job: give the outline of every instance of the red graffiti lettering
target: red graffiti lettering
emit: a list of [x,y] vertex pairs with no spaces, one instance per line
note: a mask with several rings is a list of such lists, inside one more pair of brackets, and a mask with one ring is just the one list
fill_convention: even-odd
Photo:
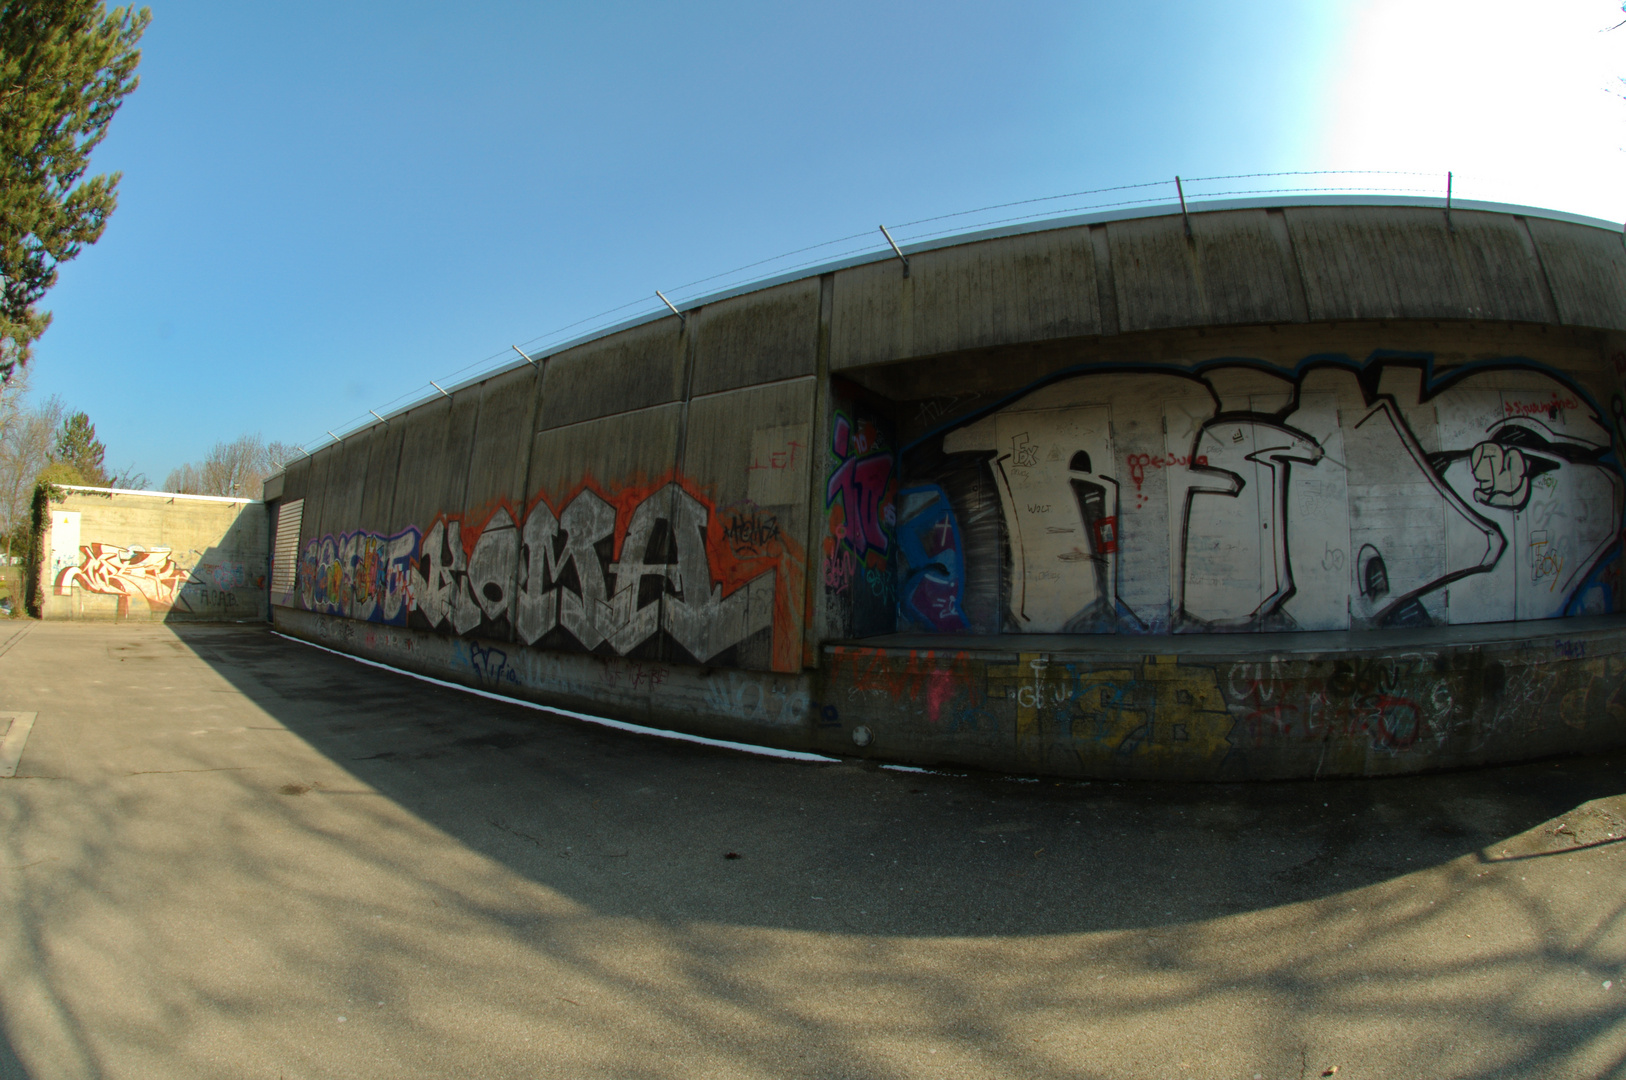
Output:
[[1581,407],[1575,397],[1559,398],[1555,392],[1550,400],[1533,402],[1506,402],[1504,408],[1507,416],[1527,416],[1543,414],[1553,414],[1562,410],[1573,410]]

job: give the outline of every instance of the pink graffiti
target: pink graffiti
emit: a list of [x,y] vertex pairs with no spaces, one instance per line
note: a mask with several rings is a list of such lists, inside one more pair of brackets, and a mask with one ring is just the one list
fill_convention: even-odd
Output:
[[1580,407],[1579,402],[1572,397],[1562,399],[1554,392],[1551,400],[1531,402],[1506,402],[1505,411],[1508,416],[1526,416],[1550,413],[1559,410],[1574,410]]
[[[928,719],[933,725],[938,723],[944,706],[952,701],[961,684],[964,680],[963,673],[951,667],[930,670],[926,676],[925,699]],[[928,661],[932,658],[932,653],[927,653]]]
[[845,590],[855,574],[858,560],[851,550],[843,548],[824,558],[824,579],[827,587],[838,591]]
[[95,542],[81,546],[81,566],[65,568],[57,577],[56,587],[59,594],[76,585],[90,592],[117,595],[123,598],[139,595],[154,609],[166,609],[173,605],[179,590],[189,578],[189,574],[172,560],[167,548],[150,551],[139,548],[126,549],[110,544]]
[[667,667],[653,666],[646,666],[640,663],[633,665],[632,678],[632,688],[637,689],[641,684],[651,689],[664,683],[671,673]]
[[872,547],[884,553],[890,544],[884,528],[892,523],[893,508],[885,501],[893,464],[891,453],[879,452],[862,457],[850,456],[851,428],[846,418],[838,415],[833,438],[834,453],[843,461],[832,476],[827,489],[827,504],[841,496],[844,509],[845,538],[860,557]]
[[794,467],[799,452],[804,445],[793,440],[787,442],[784,447],[770,452],[767,464],[755,459],[746,470],[782,470]]
[[1205,455],[1198,455],[1194,458],[1186,455],[1153,455],[1141,453],[1126,455],[1126,463],[1129,467],[1131,479],[1137,491],[1141,489],[1147,468],[1157,469],[1178,467],[1194,464],[1198,467],[1207,467],[1208,461]]

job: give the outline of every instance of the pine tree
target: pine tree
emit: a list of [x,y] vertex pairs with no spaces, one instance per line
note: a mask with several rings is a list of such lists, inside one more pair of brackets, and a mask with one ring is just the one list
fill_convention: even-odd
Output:
[[78,482],[92,486],[107,486],[108,479],[105,469],[105,446],[96,439],[96,430],[85,412],[77,412],[67,417],[58,430],[51,457],[53,462],[71,467],[80,478]]
[[0,0],[0,381],[29,359],[33,344],[49,325],[50,315],[35,306],[57,279],[57,267],[100,238],[115,206],[119,173],[84,178],[90,152],[100,143],[125,96],[136,87],[140,52],[135,47],[150,20],[150,11],[118,8],[109,13],[98,0]]

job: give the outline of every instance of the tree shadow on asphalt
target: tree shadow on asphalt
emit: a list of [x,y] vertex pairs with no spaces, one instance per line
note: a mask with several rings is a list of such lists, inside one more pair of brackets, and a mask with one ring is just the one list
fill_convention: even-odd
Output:
[[[30,1080],[29,1075],[10,1042],[4,1035],[0,1034],[0,1080]],[[0,1013],[0,1032],[4,1030],[4,1015]]]
[[[289,909],[341,922],[367,945],[343,976],[357,998],[399,996],[403,970],[479,971],[469,1010],[563,1015],[601,1050],[579,1073],[637,1077],[673,1074],[642,1048],[675,1042],[714,1054],[721,1074],[878,1077],[929,1073],[936,1062],[981,1074],[1041,1077],[1135,1075],[1305,1076],[1342,1062],[1344,1077],[1394,1072],[1395,1054],[1422,1076],[1620,1075],[1626,996],[1582,992],[1621,978],[1618,947],[1626,901],[1572,911],[1523,882],[1580,850],[1611,853],[1626,835],[1626,820],[1593,803],[1626,791],[1620,756],[1394,780],[1238,785],[1058,783],[781,762],[623,734],[413,680],[250,630],[174,626],[169,629],[236,689],[358,783],[342,788],[310,778],[221,773],[233,796],[356,864],[356,874],[401,881],[402,900],[374,926],[352,911],[341,883],[317,880],[260,833],[235,835],[233,865]],[[45,920],[101,891],[130,844],[119,823],[141,817],[133,796],[98,792],[80,810],[80,862],[28,897],[22,918]],[[162,1012],[180,1014],[201,999],[227,1011],[248,1006],[200,983],[158,942],[131,940],[121,963],[162,972]],[[320,938],[283,933],[263,943],[288,970],[332,962]],[[478,940],[448,926],[432,954],[390,926],[438,927],[451,913],[480,927]],[[312,806],[341,806],[375,842],[311,828]],[[1511,929],[1462,923],[1488,901],[1517,925],[1520,942],[1497,944]],[[1243,1059],[1203,1057],[1222,1029],[1256,1049]],[[537,965],[556,980],[519,1003],[506,988],[536,980]],[[449,1053],[468,1039],[451,1026],[423,1033]],[[455,843],[432,871],[422,851],[442,838]],[[185,858],[143,871],[188,880]],[[607,946],[605,921],[643,944]],[[1485,947],[1440,946],[1478,931]],[[438,1072],[428,1059],[409,1074]]]

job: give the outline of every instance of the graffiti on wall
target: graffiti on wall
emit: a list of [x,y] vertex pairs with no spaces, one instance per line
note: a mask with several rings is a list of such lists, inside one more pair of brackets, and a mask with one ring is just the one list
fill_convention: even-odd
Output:
[[300,598],[306,610],[395,625],[404,625],[410,608],[409,573],[419,556],[420,536],[417,528],[411,528],[389,535],[364,530],[322,537],[308,543],[300,559],[298,581]]
[[889,549],[893,512],[889,497],[892,479],[893,459],[871,424],[860,425],[856,431],[846,416],[837,413],[832,441],[832,451],[837,463],[827,486],[827,505],[838,506],[842,521],[834,527],[845,544],[862,557],[872,550],[884,555]]
[[1117,658],[1023,652],[1007,658],[962,651],[833,646],[817,706],[821,727],[852,729],[864,724],[884,745],[983,748],[1035,768],[1126,775],[1266,776],[1369,773],[1378,757],[1470,760],[1495,741],[1513,737],[1525,747],[1563,744],[1566,728],[1595,731],[1626,720],[1626,674],[1614,658],[1591,655],[1587,642],[1560,638],[1489,649],[1251,658],[1196,662],[1170,653]]
[[122,546],[101,541],[80,545],[78,564],[65,566],[57,572],[54,583],[57,595],[66,595],[76,588],[90,593],[116,596],[118,617],[129,617],[131,599],[140,598],[152,613],[195,613],[236,607],[238,600],[233,589],[263,588],[265,579],[252,577],[244,563],[227,561],[201,562],[202,553],[193,550],[180,562],[168,547]]
[[902,488],[898,493],[898,564],[900,621],[905,625],[920,624],[938,632],[963,631],[969,627],[961,602],[965,570],[962,540],[953,509],[944,488],[934,484]]
[[718,515],[698,487],[672,475],[655,482],[610,489],[589,479],[558,503],[539,495],[524,512],[504,503],[481,515],[441,514],[422,533],[415,527],[388,536],[365,532],[326,537],[307,545],[301,565],[301,603],[310,611],[536,645],[636,656],[667,641],[702,665],[755,638],[763,641],[763,659],[780,671],[798,667],[802,552],[779,528],[775,517],[742,505]]
[[1180,663],[1175,656],[1145,656],[1125,665],[1102,665],[1032,653],[1018,653],[1014,663],[993,662],[964,652],[904,651],[839,646],[832,648],[821,713],[834,726],[874,725],[881,730],[901,723],[930,738],[943,736],[1013,748],[1019,758],[1032,764],[1095,767],[1133,760],[1214,769],[1231,754],[1237,720],[1212,665]]
[[894,561],[897,483],[896,458],[885,434],[874,420],[837,410],[833,421],[826,492],[827,532],[823,539],[822,577],[825,590],[836,612],[836,636],[859,635],[893,629],[897,588]]
[[94,542],[80,546],[81,560],[79,565],[62,569],[55,582],[57,594],[67,594],[74,586],[89,592],[119,596],[119,614],[128,614],[128,599],[140,596],[154,612],[168,611],[176,602],[181,589],[190,579],[189,572],[174,561],[169,548],[123,547],[109,543]]
[[[1225,363],[1189,371],[1103,371],[1057,379],[939,437],[943,456],[977,454],[1000,503],[1006,543],[1005,629],[1030,632],[1127,632],[1322,629],[1497,621],[1613,611],[1619,606],[1619,537],[1626,486],[1611,450],[1613,424],[1562,378],[1524,362],[1480,366],[1436,379],[1427,363],[1410,359],[1311,363],[1287,375],[1258,365]],[[929,600],[953,612],[963,577],[948,559],[930,581]],[[992,552],[961,551],[961,566]],[[921,564],[906,557],[904,574],[917,575]],[[924,628],[954,628],[916,615]]]
[[[617,655],[627,655],[662,630],[697,662],[705,663],[754,634],[773,631],[777,568],[767,565],[725,586],[712,569],[712,550],[724,556],[718,562],[732,564],[738,560],[724,538],[724,522],[715,521],[707,505],[677,483],[667,483],[635,501],[625,513],[591,489],[582,490],[557,514],[544,502],[538,502],[528,516],[521,538],[517,607],[518,638],[534,644],[558,626],[589,651],[606,643]],[[608,561],[597,553],[603,544],[610,544]]]

